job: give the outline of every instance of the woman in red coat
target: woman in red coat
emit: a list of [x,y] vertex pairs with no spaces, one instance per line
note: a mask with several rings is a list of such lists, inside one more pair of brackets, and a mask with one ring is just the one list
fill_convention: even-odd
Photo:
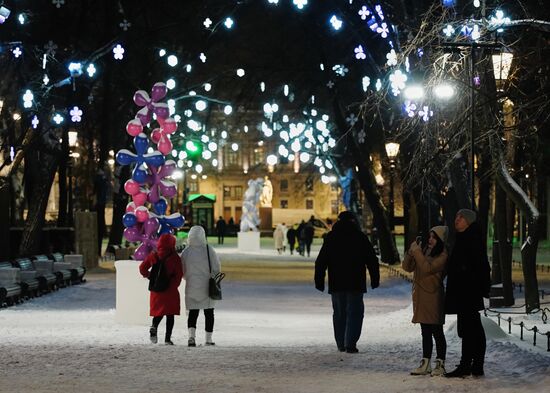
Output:
[[149,278],[151,267],[160,260],[164,260],[166,271],[170,279],[170,284],[167,290],[160,292],[150,292],[150,315],[154,317],[150,331],[150,339],[152,343],[157,344],[157,329],[163,317],[166,316],[166,322],[165,345],[172,345],[171,336],[174,324],[174,315],[180,315],[180,295],[178,289],[182,279],[183,273],[181,260],[175,249],[176,240],[174,236],[170,234],[163,234],[159,239],[156,252],[151,252],[141,264],[139,268],[140,272],[145,278]]

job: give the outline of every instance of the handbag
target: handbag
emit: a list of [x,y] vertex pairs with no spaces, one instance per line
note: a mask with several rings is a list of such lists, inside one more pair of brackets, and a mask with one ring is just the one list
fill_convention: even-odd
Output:
[[149,277],[149,283],[148,290],[154,292],[163,292],[167,290],[170,285],[170,278],[167,273],[165,263],[165,261],[159,258],[157,254],[155,254],[157,262],[152,267]]
[[[214,300],[222,300],[221,282],[225,276],[225,273],[218,272],[215,276],[211,276],[209,280],[209,297]],[[212,274],[211,269],[211,264],[208,245],[206,247],[208,259],[210,276]]]

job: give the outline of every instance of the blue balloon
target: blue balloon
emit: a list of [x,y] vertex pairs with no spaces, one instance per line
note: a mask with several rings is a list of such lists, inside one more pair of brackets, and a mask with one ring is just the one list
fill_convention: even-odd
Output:
[[134,138],[134,145],[138,156],[143,156],[147,151],[147,150],[149,143],[148,138],[144,136],[140,136],[143,134],[140,134]]
[[173,229],[168,225],[161,224],[159,232],[159,236],[163,234],[173,234]]
[[137,182],[141,184],[145,183],[147,179],[147,171],[145,167],[141,165],[137,165],[134,169],[132,175],[132,179]]
[[123,224],[126,228],[133,227],[137,222],[137,218],[134,213],[125,213],[123,217]]
[[128,165],[136,161],[136,155],[132,153],[129,150],[125,149],[121,149],[116,155],[116,161],[121,165]]
[[157,215],[164,216],[166,212],[167,208],[167,202],[165,198],[161,197],[158,202],[154,203],[153,206],[154,210]]
[[184,225],[184,218],[181,214],[177,213],[177,215],[173,214],[169,216],[164,219],[167,224],[174,228],[178,228]]
[[165,162],[165,157],[160,152],[156,151],[155,152],[143,155],[143,161],[147,163],[147,164],[158,168],[158,167],[162,166]]

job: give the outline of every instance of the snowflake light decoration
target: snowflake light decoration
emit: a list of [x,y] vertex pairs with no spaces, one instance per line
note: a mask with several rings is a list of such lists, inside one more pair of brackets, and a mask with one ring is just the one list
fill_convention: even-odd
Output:
[[234,23],[233,19],[229,17],[227,17],[224,22],[224,24],[227,29],[231,29],[233,27]]
[[48,84],[50,80],[47,74],[44,74],[43,80],[42,80],[44,85],[48,85]]
[[335,83],[331,80],[329,80],[326,85],[329,89],[332,89],[334,87]]
[[87,68],[86,70],[90,78],[94,76],[97,70],[96,69],[95,65],[92,63],[90,63]]
[[208,30],[212,24],[213,23],[211,19],[207,17],[203,22],[203,24]]
[[113,51],[114,59],[118,60],[122,60],[123,59],[125,50],[124,49],[120,44],[117,44],[113,49]]
[[446,37],[451,37],[455,32],[455,30],[452,25],[448,24],[443,31]]
[[365,142],[366,138],[366,132],[363,130],[361,130],[357,135],[357,139],[359,143],[363,144]]
[[65,0],[52,0],[52,4],[56,6],[57,9],[61,8],[61,6],[65,4]]
[[56,113],[54,117],[51,119],[58,125],[59,125],[64,121],[64,117],[58,113]]
[[29,90],[26,90],[25,94],[23,96],[24,108],[31,108],[32,106],[33,101],[34,97],[33,93]]
[[389,29],[387,23],[383,22],[376,30],[381,36],[383,38],[387,38],[389,33]]
[[408,100],[403,104],[403,108],[408,117],[412,118],[415,116],[417,108],[416,104]]
[[13,54],[15,58],[19,58],[22,54],[23,53],[20,47],[15,47],[12,51]]
[[31,122],[32,126],[33,129],[37,129],[38,126],[40,122],[39,121],[38,117],[35,115],[34,115]]
[[346,116],[346,120],[349,125],[353,127],[357,122],[358,121],[358,117],[353,113],[351,113],[347,118]]
[[334,30],[340,30],[343,24],[342,20],[340,19],[335,15],[334,15],[330,18],[330,22]]
[[81,122],[82,118],[83,112],[78,106],[74,106],[70,111],[69,113],[71,116],[71,121],[77,123],[77,122]]
[[428,108],[430,107],[426,106],[423,106],[421,110],[418,111],[418,116],[421,117],[424,122],[425,122],[429,121],[430,117],[434,116],[433,115],[433,111]]
[[131,26],[131,24],[128,20],[124,19],[119,25],[119,26],[123,31],[127,31]]
[[338,76],[343,77],[346,75],[349,70],[348,68],[343,65],[336,65],[332,68]]
[[202,52],[199,57],[199,58],[203,64],[204,63],[205,63],[207,59],[206,55]]
[[52,57],[55,57],[56,51],[58,47],[54,42],[50,40],[47,44],[44,45],[45,54]]
[[308,0],[293,0],[293,4],[299,9],[303,9],[308,2]]
[[375,86],[377,91],[380,91],[382,87],[382,84],[381,79],[377,79],[376,85]]
[[405,87],[405,83],[407,80],[407,75],[406,75],[400,70],[396,70],[394,73],[389,76],[389,78],[392,89],[403,90]]
[[367,76],[366,76],[362,78],[362,87],[364,92],[366,92],[370,84],[370,78]]
[[361,44],[354,49],[356,59],[361,60],[367,59],[366,58],[366,54],[365,56],[364,50]]
[[384,16],[383,11],[381,5],[376,5],[375,7],[375,11],[376,11],[380,19],[380,20],[384,20]]
[[280,0],[268,0],[268,3],[277,5],[279,1]]
[[397,65],[397,55],[394,49],[390,49],[392,50],[386,55],[387,60],[386,64],[389,66],[393,66]]
[[371,13],[369,9],[365,6],[362,6],[358,13],[360,16],[362,20],[366,20],[369,15],[371,15]]
[[489,20],[489,27],[494,28],[495,28],[499,27],[503,25],[510,24],[512,20],[508,17],[504,17],[504,13],[502,10],[498,10],[495,12],[495,16],[491,16]]

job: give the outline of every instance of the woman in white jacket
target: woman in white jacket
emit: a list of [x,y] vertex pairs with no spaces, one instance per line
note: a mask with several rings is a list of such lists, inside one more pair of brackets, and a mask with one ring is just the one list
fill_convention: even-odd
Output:
[[215,301],[209,297],[209,278],[220,272],[221,268],[220,262],[215,251],[211,246],[207,245],[205,233],[204,229],[200,226],[192,226],[189,232],[187,243],[188,245],[181,254],[181,258],[183,266],[184,278],[186,282],[185,293],[185,300],[186,308],[189,312],[188,319],[188,329],[189,333],[188,346],[192,347],[196,346],[195,339],[196,325],[200,309],[204,309],[206,338],[205,345],[214,345],[212,338],[214,323],[214,309]]

